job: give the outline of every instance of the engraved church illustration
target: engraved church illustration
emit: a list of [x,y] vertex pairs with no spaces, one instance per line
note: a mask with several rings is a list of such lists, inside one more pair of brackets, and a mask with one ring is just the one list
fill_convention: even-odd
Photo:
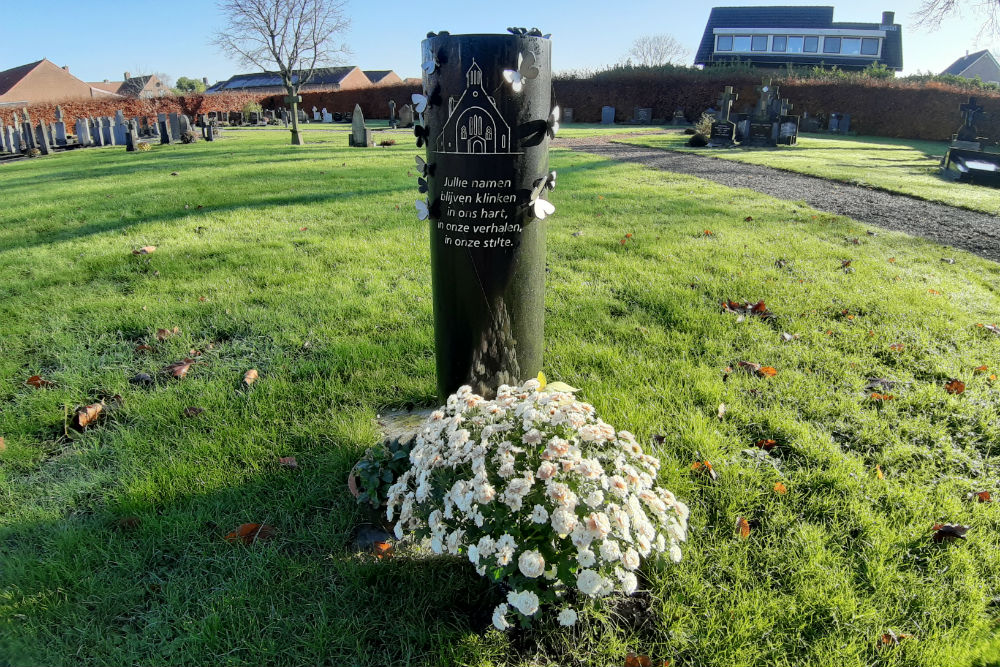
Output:
[[487,94],[482,82],[482,70],[474,60],[467,73],[467,85],[465,90],[456,102],[454,96],[449,98],[449,117],[437,141],[437,151],[445,153],[468,153],[485,154],[510,153],[511,132],[509,125],[504,121],[492,97]]

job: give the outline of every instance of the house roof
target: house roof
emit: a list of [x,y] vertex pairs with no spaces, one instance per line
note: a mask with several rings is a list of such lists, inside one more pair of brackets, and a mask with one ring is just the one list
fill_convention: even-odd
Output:
[[[225,92],[253,88],[266,88],[279,87],[284,86],[279,72],[259,72],[258,73],[238,74],[225,81],[219,82],[208,88],[205,93]],[[332,67],[316,68],[308,82],[308,86],[338,85],[343,79],[357,68],[356,66],[344,66],[342,67]],[[293,81],[297,79],[298,73],[293,77]]]
[[[696,64],[707,64],[721,60],[737,60],[740,55],[718,57],[714,52],[714,29],[719,28],[765,28],[791,32],[797,30],[842,29],[872,30],[885,29],[879,22],[833,22],[834,6],[758,6],[754,7],[713,7],[694,60]],[[902,42],[900,26],[896,24],[886,30],[880,61],[892,69],[902,69]],[[817,54],[809,60],[816,63],[818,58],[828,65],[855,66],[864,59],[839,57],[831,54]],[[753,55],[753,62],[765,63],[771,60],[784,63],[791,59],[789,55],[761,56]],[[793,58],[800,58],[803,54],[794,54]],[[746,54],[742,54],[742,59],[747,59]]]
[[940,74],[945,75],[959,75],[977,61],[984,55],[988,54],[990,58],[994,58],[988,49],[986,49],[961,57],[953,63]]
[[0,72],[0,95],[6,94],[29,73],[44,61],[44,59],[38,61],[16,67]]
[[391,70],[364,70],[363,72],[369,80],[373,83],[377,83],[394,72]]

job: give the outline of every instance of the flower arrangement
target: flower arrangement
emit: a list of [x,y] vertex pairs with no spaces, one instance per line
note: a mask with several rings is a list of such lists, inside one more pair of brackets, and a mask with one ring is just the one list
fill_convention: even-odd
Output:
[[509,586],[508,600],[495,608],[492,622],[501,631],[511,626],[512,613],[526,624],[545,604],[557,609],[557,622],[568,627],[577,621],[580,603],[620,591],[629,595],[637,589],[636,571],[642,559],[668,554],[675,563],[681,559],[680,542],[685,541],[688,509],[667,490],[655,485],[659,460],[644,453],[632,434],[616,430],[596,417],[593,406],[576,400],[573,388],[560,382],[546,386],[543,375],[518,387],[500,386],[495,400],[486,400],[464,385],[423,423],[410,455],[411,466],[388,491],[387,520],[396,519],[396,538],[407,536],[420,540],[435,553],[465,554],[480,575]]
[[141,152],[147,152],[151,150],[151,145],[147,142],[138,142],[136,146],[137,150]]

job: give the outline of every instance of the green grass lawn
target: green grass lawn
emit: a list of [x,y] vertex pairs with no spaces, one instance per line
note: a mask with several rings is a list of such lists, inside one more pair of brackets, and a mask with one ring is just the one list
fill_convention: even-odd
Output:
[[[436,402],[427,228],[415,218],[411,142],[401,133],[397,147],[348,150],[344,132],[307,132],[307,146],[289,147],[284,132],[229,132],[220,142],[158,147],[147,154],[108,148],[79,151],[0,166],[0,429],[7,447],[0,455],[0,665],[621,664],[628,650],[680,665],[1000,665],[1000,505],[967,500],[972,491],[1000,492],[1000,380],[1000,337],[983,328],[1000,314],[1000,264],[949,251],[894,232],[866,236],[866,226],[762,195],[560,149],[551,153],[559,179],[549,237],[545,373],[578,387],[608,423],[631,430],[664,461],[660,482],[691,506],[691,531],[681,564],[645,566],[641,596],[605,609],[568,632],[551,624],[505,636],[489,628],[489,615],[501,596],[464,562],[404,552],[385,562],[350,553],[351,530],[364,517],[344,488],[348,470],[379,434],[372,418],[389,407]],[[114,395],[106,418],[82,434],[65,428],[74,408]],[[246,521],[274,525],[276,538],[250,547],[226,543],[224,535]],[[718,306],[723,299],[765,301],[777,319],[739,321]],[[936,521],[969,524],[968,540],[938,544],[930,538]],[[201,350],[186,379],[168,381],[159,370]],[[775,367],[772,379],[723,370],[744,360]],[[891,401],[871,400],[868,378],[892,379]],[[691,472],[695,460],[711,461],[719,480]],[[140,371],[157,377],[152,388],[128,383]],[[36,373],[55,384],[39,390],[24,385]],[[944,391],[951,377],[967,383],[960,396]],[[735,534],[739,516],[752,522],[747,540]],[[252,388],[240,383],[250,367],[261,374]],[[910,636],[891,646],[880,641],[889,632]],[[753,446],[763,438],[778,442],[769,453]],[[297,457],[297,470],[278,464],[285,455]],[[158,248],[146,257],[131,252],[147,244]],[[180,330],[157,342],[157,328]],[[186,419],[189,405],[206,411]]]
[[948,148],[946,143],[915,140],[874,137],[833,137],[814,135],[800,135],[796,146],[773,149],[738,148],[730,149],[690,148],[686,146],[688,136],[672,131],[659,136],[644,136],[619,139],[624,143],[678,151],[688,151],[703,155],[772,167],[909,195],[915,197],[993,214],[1000,214],[1000,190],[946,180],[938,175],[940,160]]

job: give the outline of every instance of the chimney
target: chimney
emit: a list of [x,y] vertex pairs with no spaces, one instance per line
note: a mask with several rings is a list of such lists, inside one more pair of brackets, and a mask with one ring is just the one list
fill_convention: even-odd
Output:
[[131,78],[131,76],[130,72],[126,71],[124,73],[124,79],[127,80]]
[[885,26],[889,26],[894,24],[894,12],[890,11],[883,11],[881,21],[881,25]]
[[208,78],[204,76],[202,80],[204,85],[208,86]]
[[68,73],[70,72],[69,66],[62,66],[62,69]]

